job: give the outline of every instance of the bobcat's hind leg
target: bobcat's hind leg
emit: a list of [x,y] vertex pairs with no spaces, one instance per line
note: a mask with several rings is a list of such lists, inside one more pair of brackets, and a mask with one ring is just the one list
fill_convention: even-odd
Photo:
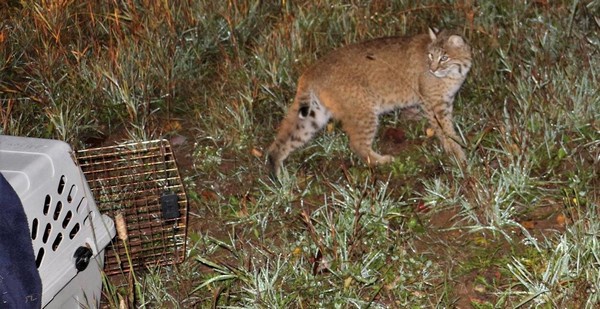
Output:
[[345,119],[341,122],[344,130],[348,136],[351,149],[366,163],[370,166],[389,163],[394,160],[393,156],[387,155],[382,155],[376,152],[372,148],[372,144],[378,128],[378,118],[376,114],[371,114],[367,115],[361,115],[361,117],[353,117],[350,119]]
[[314,135],[326,125],[331,116],[329,110],[322,105],[316,96],[312,91],[304,92],[298,91],[294,102],[279,128],[274,142],[270,146],[267,151],[268,163],[268,169],[272,178],[277,178],[280,168],[287,157],[295,150],[301,147],[314,137]]

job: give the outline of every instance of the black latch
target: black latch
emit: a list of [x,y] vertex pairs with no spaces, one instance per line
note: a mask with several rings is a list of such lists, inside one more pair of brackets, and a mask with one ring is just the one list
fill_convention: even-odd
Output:
[[161,197],[160,196],[160,200],[162,215],[163,219],[166,220],[175,219],[180,217],[179,204],[178,205],[179,200],[178,195],[170,191],[165,191]]
[[93,255],[92,251],[89,247],[81,246],[75,251],[74,255],[75,261],[75,266],[78,271],[82,271],[86,269]]

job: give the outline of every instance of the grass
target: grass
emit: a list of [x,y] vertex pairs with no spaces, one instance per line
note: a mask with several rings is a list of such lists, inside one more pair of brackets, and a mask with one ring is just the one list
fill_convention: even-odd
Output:
[[[137,306],[153,307],[284,308],[419,308],[426,307],[493,308],[594,308],[600,303],[599,179],[600,153],[600,1],[513,1],[300,1],[85,1],[63,0],[59,1],[6,1],[0,7],[0,133],[61,139],[78,148],[108,144],[120,140],[145,140],[162,137],[180,141],[175,146],[192,205],[188,259],[181,265],[136,272]],[[289,158],[280,184],[271,183],[266,174],[264,152],[294,95],[297,79],[305,67],[334,47],[379,36],[421,33],[431,26],[455,29],[466,37],[474,49],[474,66],[455,103],[455,122],[468,143],[468,167],[460,169],[442,153],[436,140],[425,136],[426,124],[395,114],[382,118],[382,132],[393,126],[406,132],[408,140],[399,144],[380,134],[375,146],[398,157],[391,165],[370,170],[352,154],[338,125],[333,123],[308,146]],[[118,300],[119,289],[111,289],[107,299]]]

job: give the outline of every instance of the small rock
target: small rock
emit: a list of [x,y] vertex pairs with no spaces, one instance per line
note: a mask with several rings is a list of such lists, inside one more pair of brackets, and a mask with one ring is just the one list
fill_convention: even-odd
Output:
[[178,146],[184,144],[187,140],[188,139],[184,136],[180,135],[176,135],[172,137],[171,137],[170,141],[171,145],[176,146]]

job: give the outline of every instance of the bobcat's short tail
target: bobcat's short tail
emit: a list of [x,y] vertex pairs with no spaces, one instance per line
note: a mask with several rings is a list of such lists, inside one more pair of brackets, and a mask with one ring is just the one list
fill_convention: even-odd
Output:
[[328,109],[320,103],[316,95],[312,91],[304,92],[298,91],[295,100],[288,113],[280,125],[275,140],[268,149],[267,153],[268,167],[271,178],[276,179],[284,160],[295,150],[301,147],[313,137],[329,120],[331,115]]

